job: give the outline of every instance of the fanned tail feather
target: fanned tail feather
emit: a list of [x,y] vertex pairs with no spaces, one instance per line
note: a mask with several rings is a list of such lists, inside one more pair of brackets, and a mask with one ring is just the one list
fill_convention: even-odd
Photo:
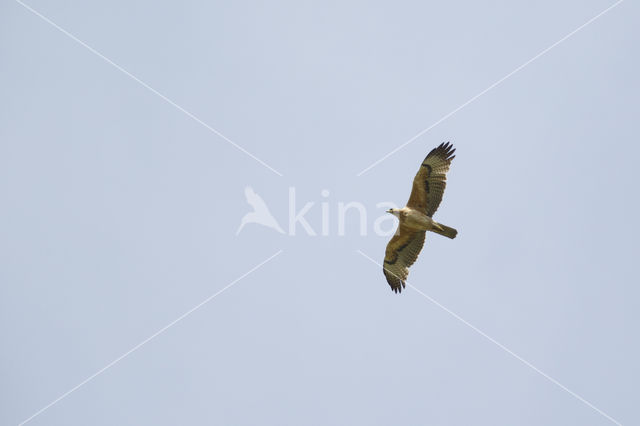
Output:
[[441,224],[437,224],[437,227],[434,227],[431,231],[449,238],[454,239],[457,235],[458,231],[455,229]]

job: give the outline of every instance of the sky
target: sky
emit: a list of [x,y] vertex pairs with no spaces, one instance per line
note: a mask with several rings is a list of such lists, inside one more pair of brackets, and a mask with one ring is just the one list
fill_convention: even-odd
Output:
[[[640,110],[639,3],[630,1],[349,2],[329,1],[155,2],[148,0],[98,2],[5,0],[0,5],[0,338],[0,423],[10,425],[390,425],[585,425],[640,424],[637,400],[640,311],[638,256],[640,203],[637,196],[638,116]],[[423,156],[445,140],[457,148],[443,201],[434,218],[460,231],[455,241],[431,233],[409,276],[409,287],[398,296],[389,289],[380,267],[389,237],[375,232],[376,219],[392,225],[379,203],[405,204]],[[237,234],[242,217],[252,210],[244,195],[247,186],[260,196],[284,233],[250,222]],[[338,228],[340,204],[357,203],[367,212],[363,236],[357,209],[347,211],[342,234]],[[317,235],[309,235],[298,220],[292,233],[289,222],[310,202],[304,218]]]

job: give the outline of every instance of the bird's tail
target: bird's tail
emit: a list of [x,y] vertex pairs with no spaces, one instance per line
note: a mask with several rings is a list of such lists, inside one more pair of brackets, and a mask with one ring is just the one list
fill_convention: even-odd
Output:
[[431,229],[431,231],[449,238],[454,239],[457,235],[458,231],[455,229],[438,223],[437,222],[435,227]]

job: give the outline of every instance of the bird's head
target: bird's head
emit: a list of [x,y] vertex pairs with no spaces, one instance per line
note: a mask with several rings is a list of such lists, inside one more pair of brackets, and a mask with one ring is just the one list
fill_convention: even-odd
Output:
[[391,214],[397,217],[399,217],[399,209],[390,208],[390,209],[386,211],[386,212]]

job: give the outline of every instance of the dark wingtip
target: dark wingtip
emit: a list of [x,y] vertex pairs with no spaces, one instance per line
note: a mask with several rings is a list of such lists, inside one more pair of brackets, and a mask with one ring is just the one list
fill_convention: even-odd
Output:
[[446,141],[448,142],[443,142],[435,148],[431,150],[425,159],[436,155],[450,161],[455,157],[454,154],[456,150],[453,146],[450,141]]
[[402,293],[402,289],[405,288],[405,283],[402,281],[400,281],[400,283],[398,286],[394,287],[392,287],[392,290],[397,294]]

